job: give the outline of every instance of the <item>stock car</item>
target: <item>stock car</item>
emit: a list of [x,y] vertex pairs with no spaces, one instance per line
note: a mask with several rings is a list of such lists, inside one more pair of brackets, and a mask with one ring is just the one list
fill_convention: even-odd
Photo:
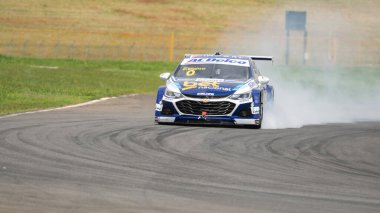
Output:
[[261,60],[273,61],[271,56],[251,56],[225,55],[217,53],[213,54],[196,55],[186,54],[173,73],[161,73],[160,78],[166,81],[166,85],[158,88],[156,99],[155,114],[155,122],[158,124],[177,123],[184,124],[220,124],[249,126],[255,128],[260,128],[263,120],[264,107],[273,103],[274,95],[274,89],[268,77],[262,76],[254,61]]

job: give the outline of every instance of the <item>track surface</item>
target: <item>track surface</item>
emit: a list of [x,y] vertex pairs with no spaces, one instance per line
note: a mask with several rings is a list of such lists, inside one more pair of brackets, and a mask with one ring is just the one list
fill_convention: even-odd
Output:
[[156,125],[152,122],[153,98],[147,95],[115,99],[89,106],[71,109],[25,115],[0,119],[0,212],[26,212],[30,213],[53,212],[287,212],[292,213],[303,212],[380,212],[380,123],[369,123],[311,126],[298,129],[260,130],[233,128]]

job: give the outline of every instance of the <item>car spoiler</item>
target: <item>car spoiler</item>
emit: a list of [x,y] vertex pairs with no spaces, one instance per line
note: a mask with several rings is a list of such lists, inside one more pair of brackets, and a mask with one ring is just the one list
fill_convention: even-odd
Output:
[[[273,57],[271,56],[259,56],[243,55],[239,55],[243,57],[248,57],[252,59],[250,60],[255,60],[268,61],[272,61],[273,64]],[[185,58],[189,58],[195,56],[215,56],[212,54],[185,54]]]
[[253,60],[258,60],[269,61],[273,61],[273,57],[271,56],[247,56],[249,57]]

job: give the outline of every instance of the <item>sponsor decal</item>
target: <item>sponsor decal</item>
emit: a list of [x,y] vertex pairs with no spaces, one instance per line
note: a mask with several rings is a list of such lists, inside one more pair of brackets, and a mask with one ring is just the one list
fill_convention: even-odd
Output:
[[244,59],[240,59],[224,58],[187,58],[182,61],[181,65],[192,64],[224,64],[229,65],[242,66],[249,67],[249,61]]
[[200,82],[224,82],[224,79],[218,79],[204,78],[196,78],[195,81]]
[[231,91],[231,88],[223,87],[219,87],[218,89],[222,91]]
[[197,93],[197,96],[214,96],[214,93]]
[[207,69],[204,67],[184,67],[183,66],[182,71],[196,71],[200,70],[203,71]]
[[231,88],[224,87],[220,87],[220,82],[197,82],[185,81],[183,84],[182,92],[183,91],[191,89],[210,89],[224,91],[231,91]]
[[251,110],[252,114],[259,114],[260,112],[260,107],[251,107]]
[[186,72],[186,76],[189,76],[190,77],[195,75],[196,73],[196,71],[204,71],[207,69],[204,67],[185,67],[180,71]]
[[183,91],[190,89],[194,89],[198,87],[201,88],[205,87],[206,88],[214,89],[215,88],[219,88],[219,82],[193,82],[185,81],[183,84],[182,92]]
[[156,102],[156,111],[157,111],[161,112],[162,110],[163,105],[162,104],[162,100],[158,105]]
[[247,86],[251,88],[252,89],[256,87],[256,86],[255,82],[251,81],[249,81],[249,82],[245,84],[241,84],[233,88],[233,91],[236,91],[240,89],[244,86],[245,88]]

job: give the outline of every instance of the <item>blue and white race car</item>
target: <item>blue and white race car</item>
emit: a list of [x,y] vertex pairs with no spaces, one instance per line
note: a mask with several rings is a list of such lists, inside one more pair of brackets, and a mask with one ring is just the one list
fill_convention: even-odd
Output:
[[262,76],[255,63],[256,60],[272,60],[272,57],[260,56],[242,56],[222,55],[217,53],[214,55],[191,55],[187,54],[171,76],[170,72],[161,74],[160,78],[166,81],[166,86],[159,87],[156,99],[155,118],[155,122],[159,124],[170,123],[195,124],[217,124],[240,125],[247,125],[256,128],[261,128],[263,117],[263,110],[266,105],[273,102],[274,94],[274,90],[268,77]]

